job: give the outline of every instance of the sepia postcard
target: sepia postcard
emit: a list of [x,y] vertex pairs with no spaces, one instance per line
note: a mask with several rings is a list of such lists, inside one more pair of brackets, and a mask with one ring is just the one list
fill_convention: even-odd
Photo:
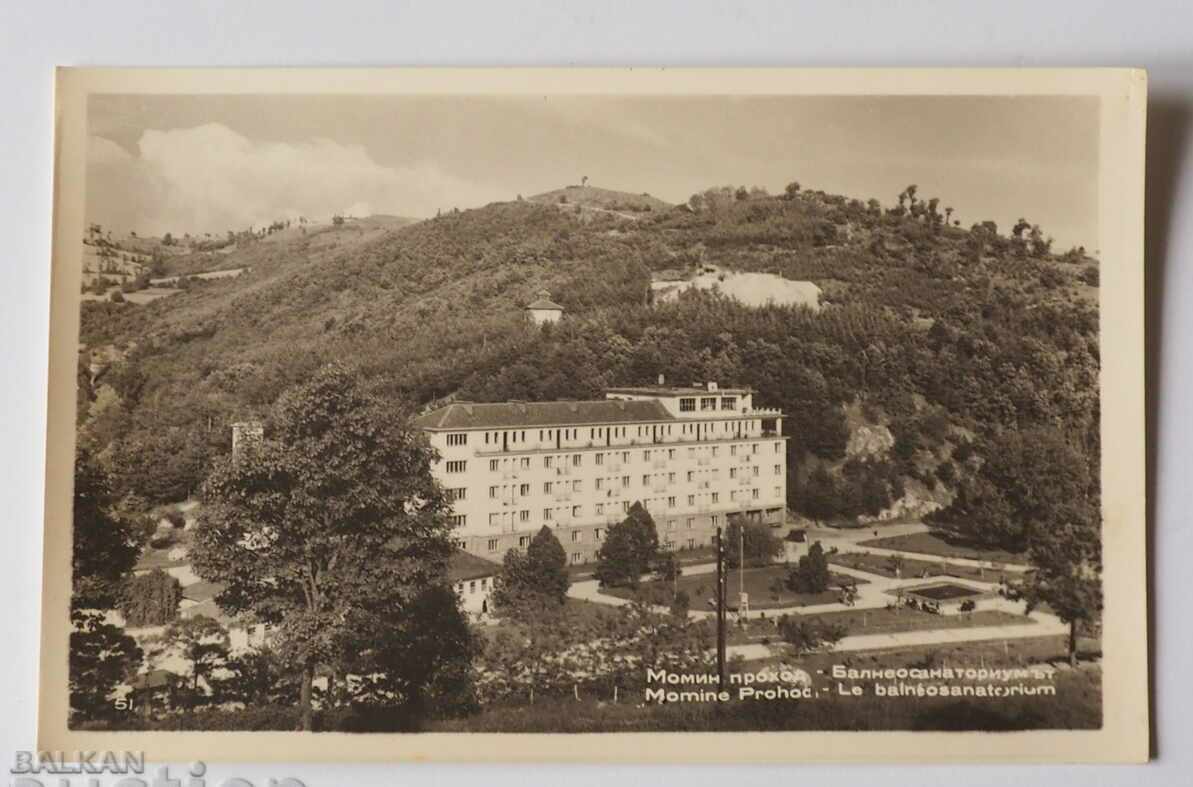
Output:
[[1145,73],[1133,70],[445,69],[61,69],[57,75],[55,193],[39,748],[48,751],[142,751],[149,759],[660,762],[1131,762],[1148,758],[1142,255]]

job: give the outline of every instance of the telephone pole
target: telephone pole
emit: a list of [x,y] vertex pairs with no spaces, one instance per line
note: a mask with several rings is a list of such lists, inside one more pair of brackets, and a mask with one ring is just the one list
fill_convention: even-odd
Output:
[[716,535],[716,541],[717,559],[716,563],[717,577],[716,602],[717,636],[717,671],[720,690],[726,690],[725,668],[726,656],[726,594],[725,555],[724,542],[721,528],[717,526]]

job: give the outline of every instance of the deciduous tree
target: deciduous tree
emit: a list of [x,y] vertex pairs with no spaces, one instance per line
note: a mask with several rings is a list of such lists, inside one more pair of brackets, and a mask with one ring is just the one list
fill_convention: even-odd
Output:
[[648,571],[656,558],[659,548],[657,530],[652,517],[640,502],[635,502],[631,507],[626,518],[621,522],[610,527],[605,540],[597,554],[597,566],[593,574],[603,586],[627,585],[637,587],[642,574]]
[[202,577],[226,585],[216,601],[231,614],[247,612],[274,626],[279,656],[302,674],[301,708],[303,729],[312,728],[312,680],[319,664],[338,664],[363,648],[362,634],[400,629],[416,598],[432,586],[446,584],[446,562],[452,550],[445,495],[429,473],[434,454],[423,436],[408,426],[407,415],[393,404],[363,390],[344,366],[333,363],[279,398],[267,437],[237,460],[222,460],[204,488],[205,506],[195,533],[195,568]]

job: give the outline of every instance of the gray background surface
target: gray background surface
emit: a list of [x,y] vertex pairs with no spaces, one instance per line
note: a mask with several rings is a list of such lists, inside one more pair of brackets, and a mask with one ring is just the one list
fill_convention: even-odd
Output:
[[773,784],[781,780],[810,781],[821,787],[880,781],[885,787],[950,785],[1193,785],[1189,711],[1192,658],[1189,570],[1193,544],[1184,514],[1190,502],[1193,378],[1188,340],[1193,333],[1193,231],[1193,175],[1186,160],[1193,147],[1193,5],[1186,2],[840,2],[836,3],[567,1],[446,3],[340,2],[73,3],[0,1],[0,299],[0,506],[4,540],[0,558],[4,642],[0,683],[0,770],[11,768],[14,750],[33,747],[40,579],[52,168],[52,70],[55,65],[393,65],[1140,66],[1150,70],[1147,198],[1149,425],[1155,762],[1147,767],[949,767],[680,768],[364,766],[210,765],[208,786],[237,775],[259,785],[291,775],[311,786],[344,784],[523,785],[568,783],[574,787],[622,782]]

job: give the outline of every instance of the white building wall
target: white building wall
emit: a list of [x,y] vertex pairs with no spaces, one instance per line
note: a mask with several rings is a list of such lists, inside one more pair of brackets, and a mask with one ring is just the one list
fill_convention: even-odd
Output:
[[[693,417],[663,422],[441,431],[429,431],[431,442],[442,455],[433,472],[452,498],[459,545],[471,553],[499,561],[509,548],[524,547],[543,524],[554,528],[572,563],[591,561],[608,526],[623,519],[630,506],[639,501],[648,508],[659,529],[660,543],[678,549],[708,546],[716,527],[726,525],[728,514],[743,512],[777,525],[785,521],[786,491],[785,443],[777,411],[751,411],[727,417]],[[763,420],[773,427],[764,432]]]

